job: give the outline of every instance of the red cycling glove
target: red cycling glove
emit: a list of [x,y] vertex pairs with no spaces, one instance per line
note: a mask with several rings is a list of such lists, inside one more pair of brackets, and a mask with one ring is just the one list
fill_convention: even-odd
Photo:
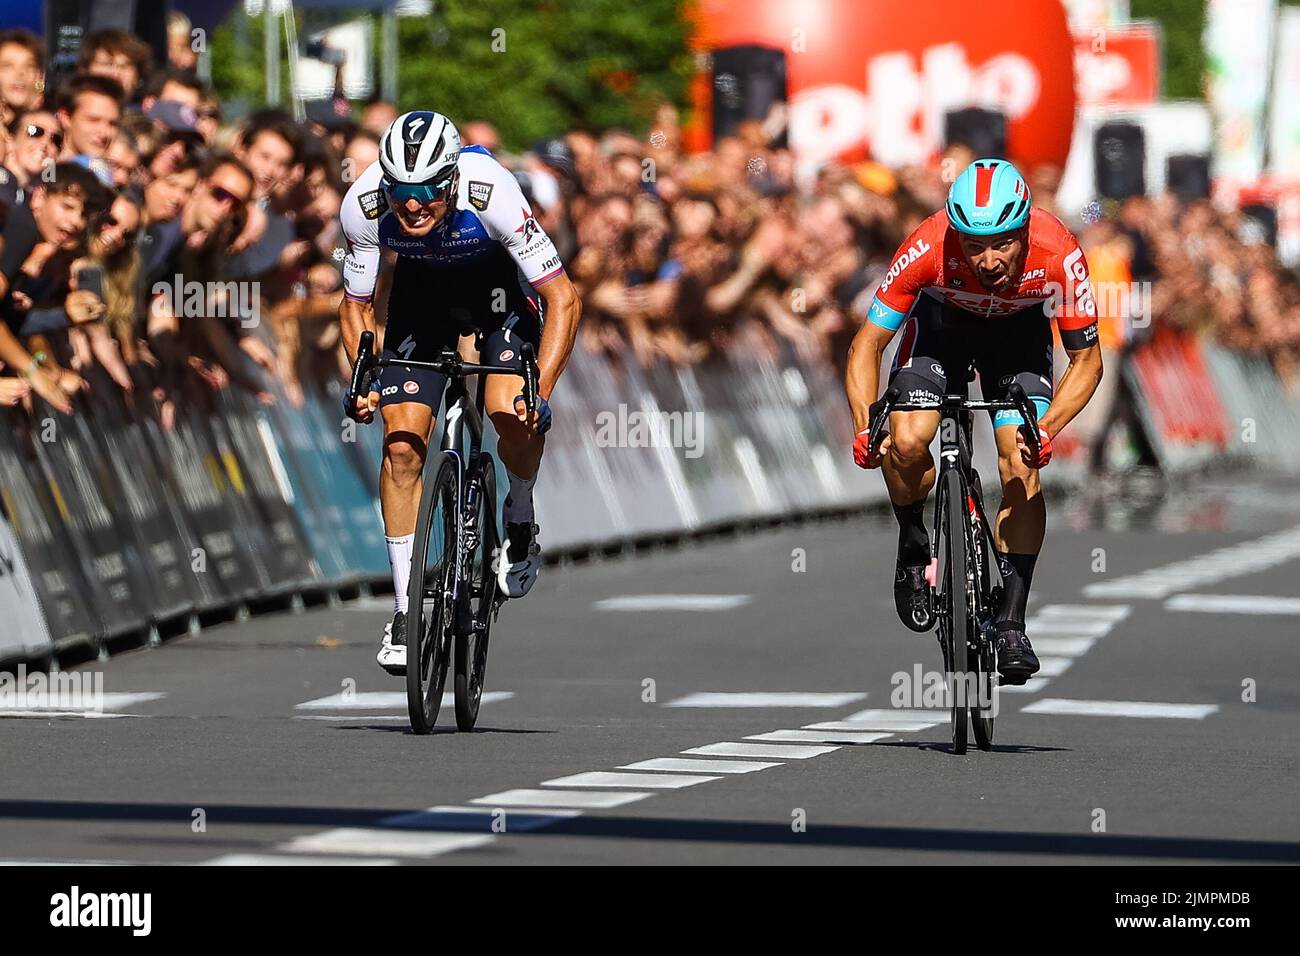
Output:
[[[1022,461],[1031,468],[1040,469],[1044,467],[1051,461],[1053,453],[1052,439],[1050,434],[1040,425],[1036,425],[1040,446],[1036,457],[1026,441],[1021,450]],[[1022,442],[1027,438],[1026,425],[1020,425],[1020,430]]]

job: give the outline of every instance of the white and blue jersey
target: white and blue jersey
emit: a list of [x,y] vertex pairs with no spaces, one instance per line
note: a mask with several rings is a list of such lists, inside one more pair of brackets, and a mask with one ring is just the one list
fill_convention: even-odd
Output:
[[404,235],[381,187],[382,165],[375,161],[347,191],[339,217],[348,248],[343,270],[346,297],[369,302],[373,297],[382,250],[390,250],[401,256],[420,260],[426,268],[477,271],[495,259],[513,262],[520,285],[530,292],[565,271],[553,243],[535,218],[515,178],[481,146],[463,147],[457,163],[460,178],[456,206],[440,224],[426,236],[418,238]]

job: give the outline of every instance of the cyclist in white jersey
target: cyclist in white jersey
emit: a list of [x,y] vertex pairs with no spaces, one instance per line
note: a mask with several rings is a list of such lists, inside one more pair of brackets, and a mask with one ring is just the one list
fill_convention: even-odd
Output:
[[[530,415],[523,400],[523,377],[489,376],[484,403],[498,436],[498,451],[510,481],[503,516],[505,534],[496,569],[502,593],[515,599],[529,592],[541,565],[532,493],[551,419],[549,398],[574,346],[581,309],[579,298],[549,237],[538,223],[515,178],[482,147],[462,147],[457,128],[439,112],[419,111],[398,116],[381,138],[379,157],[348,190],[339,219],[349,248],[344,263],[345,297],[340,307],[341,330],[350,361],[354,362],[361,332],[375,329],[375,300],[386,305],[387,322],[382,355],[429,362],[472,330],[482,333],[482,362],[519,366],[521,345],[528,341],[536,347],[539,372],[538,409]],[[395,615],[386,628],[377,661],[390,674],[404,674],[406,602],[422,469],[446,381],[437,373],[391,365],[384,369],[374,391],[358,399],[350,415],[365,423],[379,411],[385,431],[380,496],[395,591]]]

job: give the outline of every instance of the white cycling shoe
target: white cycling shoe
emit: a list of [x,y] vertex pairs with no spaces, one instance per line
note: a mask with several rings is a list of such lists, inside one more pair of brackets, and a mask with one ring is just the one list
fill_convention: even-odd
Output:
[[406,668],[406,613],[397,611],[393,620],[385,625],[382,643],[376,659],[380,667],[392,676],[398,677],[405,676]]
[[538,526],[531,522],[507,523],[505,535],[495,568],[500,593],[509,598],[519,598],[527,594],[532,587],[542,566],[541,550],[537,540]]

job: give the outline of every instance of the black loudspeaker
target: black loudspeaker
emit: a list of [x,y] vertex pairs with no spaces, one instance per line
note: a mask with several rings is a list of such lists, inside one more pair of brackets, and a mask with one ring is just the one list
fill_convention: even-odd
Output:
[[1242,222],[1238,238],[1245,242],[1254,242],[1261,241],[1276,249],[1278,222],[1277,210],[1275,206],[1261,203],[1253,203],[1241,207]]
[[111,3],[100,0],[45,0],[45,29],[49,76],[56,80],[73,74],[84,36],[102,29],[116,28],[133,33],[152,48],[155,66],[166,66],[167,60],[166,19],[171,10],[171,0],[115,0]]
[[999,111],[972,107],[947,112],[945,116],[944,141],[946,146],[957,144],[966,145],[975,152],[977,158],[1006,158],[1006,115]]
[[1166,188],[1184,202],[1210,198],[1210,161],[1208,155],[1198,154],[1174,154],[1167,157],[1166,174]]
[[1140,126],[1124,122],[1110,122],[1097,127],[1094,137],[1094,157],[1097,192],[1102,198],[1123,199],[1136,195],[1144,195],[1146,191],[1144,170],[1145,158],[1144,132]]
[[779,49],[748,45],[723,48],[712,53],[712,130],[714,141],[733,134],[743,120],[765,120],[773,103],[788,101],[788,92],[785,53]]

